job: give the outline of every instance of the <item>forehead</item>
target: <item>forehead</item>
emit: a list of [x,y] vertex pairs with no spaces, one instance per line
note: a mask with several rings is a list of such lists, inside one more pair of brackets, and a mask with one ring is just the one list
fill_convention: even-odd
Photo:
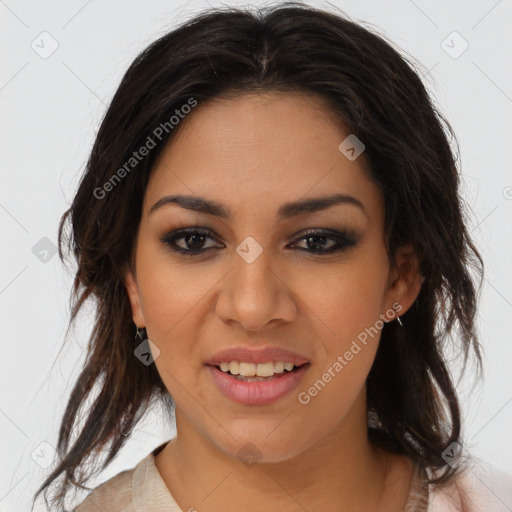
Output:
[[235,211],[243,204],[249,207],[274,204],[276,210],[282,203],[302,197],[336,193],[343,193],[356,196],[371,209],[381,207],[380,191],[369,175],[363,155],[352,162],[340,152],[339,145],[349,134],[344,127],[329,111],[325,102],[319,97],[295,93],[264,93],[212,100],[197,106],[182,120],[178,130],[157,160],[146,191],[145,211],[164,194],[194,194],[220,200],[233,205]]

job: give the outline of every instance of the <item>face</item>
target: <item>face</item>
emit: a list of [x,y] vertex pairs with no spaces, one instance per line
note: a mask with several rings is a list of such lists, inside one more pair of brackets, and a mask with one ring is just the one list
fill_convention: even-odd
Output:
[[[158,371],[175,402],[179,437],[180,428],[195,432],[224,453],[236,456],[243,447],[255,446],[261,462],[282,461],[298,455],[323,439],[349,436],[366,428],[365,382],[376,353],[383,321],[391,321],[408,309],[417,296],[421,283],[414,270],[414,254],[405,246],[396,254],[399,272],[390,266],[384,242],[384,197],[365,169],[364,154],[351,161],[337,148],[349,134],[327,117],[324,104],[313,96],[270,94],[201,103],[186,119],[157,162],[147,186],[135,250],[135,269],[125,276],[135,324],[148,330]],[[283,396],[268,400],[273,391],[254,392],[251,397],[264,396],[257,404],[222,392],[221,381],[229,388],[252,386],[206,364],[220,351],[236,347],[255,349],[276,347],[293,352],[307,361],[298,377],[285,371],[274,379],[288,379]],[[184,207],[164,198],[176,195],[197,196],[224,206],[225,216]],[[344,201],[321,209],[282,208],[284,204],[336,195],[351,196]]]

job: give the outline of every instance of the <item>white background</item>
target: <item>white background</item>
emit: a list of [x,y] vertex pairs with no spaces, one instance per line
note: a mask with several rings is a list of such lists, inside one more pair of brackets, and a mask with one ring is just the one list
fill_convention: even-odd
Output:
[[[209,5],[249,5],[243,2],[98,1],[36,2],[1,0],[0,5],[0,41],[2,49],[0,80],[0,134],[2,145],[0,172],[0,220],[2,247],[0,265],[1,358],[0,365],[0,511],[28,511],[32,495],[46,473],[44,466],[50,464],[64,407],[83,362],[92,316],[83,318],[60,352],[69,316],[68,302],[72,279],[56,255],[43,262],[31,250],[45,236],[56,245],[58,220],[72,199],[101,118],[123,74],[136,55],[153,40]],[[512,341],[508,322],[512,313],[512,231],[510,227],[512,208],[511,144],[512,68],[510,64],[512,0],[434,1],[419,0],[371,1],[332,1],[352,18],[381,33],[421,63],[420,73],[456,132],[460,145],[464,192],[470,207],[471,231],[485,260],[486,273],[479,310],[478,325],[485,356],[485,379],[472,388],[471,367],[459,386],[464,411],[466,443],[471,453],[512,473],[512,381],[511,377]],[[140,427],[121,454],[103,474],[97,483],[133,466],[152,449],[174,435],[172,426],[162,424],[161,416],[153,413]],[[455,30],[470,46],[457,59],[449,55],[441,44]],[[59,45],[55,52],[44,60],[30,45],[50,48],[51,38],[39,35],[46,30]],[[453,34],[446,42],[458,53],[464,41]],[[326,2],[310,2],[315,6],[330,8]]]

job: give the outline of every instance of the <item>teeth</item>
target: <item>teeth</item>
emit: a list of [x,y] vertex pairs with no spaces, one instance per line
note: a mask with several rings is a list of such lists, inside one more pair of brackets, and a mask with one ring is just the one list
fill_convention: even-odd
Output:
[[275,373],[283,373],[285,368],[285,363],[281,361],[274,363],[274,369]]
[[239,365],[239,374],[243,376],[250,377],[255,376],[256,374],[256,365],[253,363],[248,363],[240,362]]
[[269,362],[265,363],[258,363],[255,367],[255,375],[259,376],[264,377],[272,376],[274,373],[274,363],[272,362]]
[[231,361],[229,362],[224,362],[220,363],[220,369],[224,372],[229,372],[234,375],[240,375],[246,377],[269,377],[274,375],[275,373],[279,374],[285,372],[283,370],[292,371],[295,365],[293,363],[280,361],[275,362],[257,363],[259,364],[245,362]]

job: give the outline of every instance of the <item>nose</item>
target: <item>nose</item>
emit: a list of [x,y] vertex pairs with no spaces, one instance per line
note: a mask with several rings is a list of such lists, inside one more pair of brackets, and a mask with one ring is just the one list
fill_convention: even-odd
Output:
[[276,324],[293,321],[298,312],[297,302],[292,289],[293,285],[288,276],[278,270],[272,263],[272,258],[264,251],[253,261],[249,263],[235,253],[234,258],[234,267],[225,277],[222,281],[222,285],[216,304],[216,314],[225,323],[238,323],[248,331],[258,331],[273,328]]

